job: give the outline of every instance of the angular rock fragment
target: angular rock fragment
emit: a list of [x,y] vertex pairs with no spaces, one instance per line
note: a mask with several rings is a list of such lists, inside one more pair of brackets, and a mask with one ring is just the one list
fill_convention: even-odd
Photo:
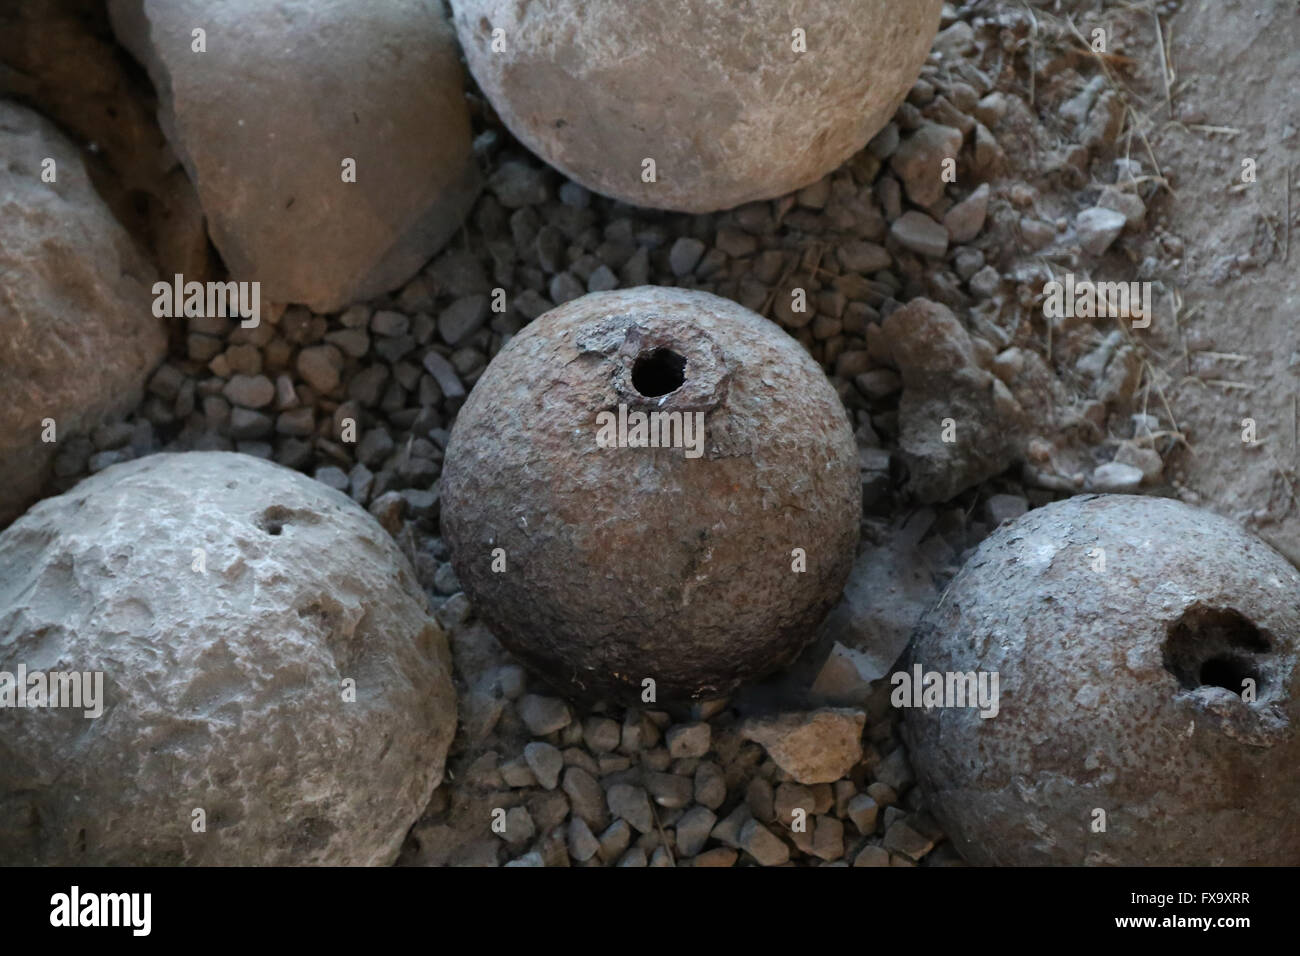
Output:
[[[431,0],[384,0],[360,17],[346,4],[307,0],[231,0],[216,5],[199,0],[112,0],[110,10],[117,37],[147,69],[159,94],[160,124],[195,185],[215,245],[235,280],[262,282],[262,302],[301,302],[317,312],[328,312],[393,289],[408,280],[459,227],[479,188],[461,69],[451,30]],[[195,28],[204,30],[204,51],[196,51]]]

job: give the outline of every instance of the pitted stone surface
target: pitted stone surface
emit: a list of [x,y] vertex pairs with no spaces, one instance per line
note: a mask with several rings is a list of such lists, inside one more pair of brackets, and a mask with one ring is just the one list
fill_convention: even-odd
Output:
[[[906,709],[903,736],[929,805],[967,861],[977,864],[1253,865],[1295,863],[1300,857],[1300,792],[1294,769],[1300,761],[1297,643],[1300,638],[1300,574],[1273,550],[1226,519],[1166,498],[1091,494],[1048,505],[1002,526],[985,541],[918,627],[910,665],[941,673],[997,672],[1000,711],[986,720],[975,707]],[[1239,678],[1248,674],[1257,680],[1257,700],[1243,701]],[[1105,812],[1105,832],[1094,830],[1098,809]]]
[[[53,124],[14,102],[0,101],[0,254],[0,506],[0,528],[16,517],[45,488],[59,444],[131,409],[140,399],[146,378],[166,352],[164,323],[153,316],[150,287],[157,276],[91,185],[78,151]],[[54,441],[44,441],[47,420],[53,420]],[[43,171],[53,168],[55,182],[42,181]]]
[[[376,521],[343,495],[295,472],[241,454],[196,452],[157,455],[107,469],[64,495],[42,501],[0,536],[0,671],[102,671],[104,713],[88,720],[81,709],[0,709],[0,858],[9,863],[117,865],[210,864],[216,865],[385,864],[394,861],[404,837],[439,783],[457,719],[446,638],[430,616],[410,565]],[[204,810],[206,832],[192,830],[195,809]],[[345,700],[346,680],[355,681],[355,701]]]
[[[843,407],[820,369],[800,346],[774,324],[729,301],[705,293],[645,287],[584,296],[535,320],[507,345],[479,379],[455,423],[444,467],[441,511],[458,578],[499,639],[531,666],[573,690],[637,700],[645,679],[654,679],[659,699],[722,696],[742,681],[784,665],[815,636],[815,627],[841,591],[854,556],[861,504],[856,448]],[[687,457],[687,448],[599,447],[597,415],[626,409],[704,416],[700,457]],[[684,361],[680,385],[656,398],[638,392],[637,363],[662,349]],[[495,549],[504,549],[505,571],[493,571]],[[795,571],[797,548],[806,556],[806,572]]]

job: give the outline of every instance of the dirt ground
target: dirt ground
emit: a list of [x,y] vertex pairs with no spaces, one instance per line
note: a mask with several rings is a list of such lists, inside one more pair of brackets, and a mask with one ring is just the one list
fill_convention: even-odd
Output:
[[[1296,176],[1297,116],[1296,95],[1300,82],[1300,5],[1290,0],[1265,0],[1255,3],[1190,0],[1164,26],[1171,77],[1167,99],[1161,83],[1148,104],[1161,117],[1149,139],[1172,190],[1163,207],[1164,227],[1184,245],[1181,260],[1166,278],[1182,302],[1172,329],[1160,330],[1159,366],[1168,377],[1167,399],[1188,444],[1175,457],[1169,473],[1179,496],[1244,522],[1294,561],[1300,561],[1300,510],[1297,506],[1297,387],[1300,359],[1296,338],[1297,253],[1290,250],[1300,198],[1290,196]],[[1244,160],[1255,160],[1256,182],[1243,184]],[[1248,418],[1255,422],[1256,442],[1242,441]],[[1142,74],[1160,84],[1159,66]]]

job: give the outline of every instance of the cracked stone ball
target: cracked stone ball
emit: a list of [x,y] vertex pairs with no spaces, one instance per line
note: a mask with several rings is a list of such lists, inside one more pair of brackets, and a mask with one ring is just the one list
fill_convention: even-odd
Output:
[[477,610],[505,645],[533,669],[577,695],[638,701],[645,679],[654,680],[657,699],[712,698],[790,662],[814,636],[815,628],[841,591],[854,556],[862,507],[856,446],[843,406],[820,368],[799,344],[773,323],[730,301],[703,292],[643,287],[584,296],[544,314],[511,340],[480,377],[456,420],[448,447],[442,482],[442,520],[456,572]]
[[1280,554],[1227,519],[1166,498],[1090,494],[1051,504],[1002,527],[983,543],[917,628],[907,670],[946,673],[997,672],[1001,706],[989,719],[968,706],[905,710],[903,734],[929,806],[968,861],[983,865],[1244,865],[1300,863],[1300,744],[1295,731],[1300,712],[1297,642],[1300,637],[1300,575]]
[[[0,699],[9,702],[0,712],[0,862],[30,865],[378,865],[391,863],[441,777],[458,718],[448,648],[406,559],[374,518],[345,496],[306,476],[249,456],[219,452],[156,455],[105,469],[62,495],[41,501],[0,535]],[[97,707],[14,707],[18,668],[34,673],[88,674]]]
[[[553,166],[592,190],[636,205],[690,212],[707,212],[782,195],[818,180],[863,147],[889,120],[914,84],[937,32],[941,0],[751,0],[742,4],[684,4],[674,0],[531,0],[452,0],[453,18],[471,70],[500,117],[520,141]],[[653,159],[653,182],[645,162]]]

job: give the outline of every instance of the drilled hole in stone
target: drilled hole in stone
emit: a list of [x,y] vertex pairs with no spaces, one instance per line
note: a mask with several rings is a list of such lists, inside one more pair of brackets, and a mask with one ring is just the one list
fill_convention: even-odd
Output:
[[684,382],[685,358],[667,348],[658,348],[638,356],[632,371],[632,385],[642,395],[648,397],[656,397],[668,394],[681,387]]
[[1212,658],[1203,664],[1200,671],[1200,685],[1220,687],[1240,694],[1245,686],[1244,682],[1250,678],[1257,688],[1260,682],[1258,671],[1251,662],[1239,657],[1225,655]]
[[288,523],[291,513],[289,509],[279,506],[273,506],[265,510],[258,522],[258,526],[268,535],[277,536],[282,533],[284,525]]
[[1164,665],[1179,681],[1183,688],[1192,689],[1204,686],[1222,687],[1240,695],[1245,679],[1253,680],[1257,691],[1263,688],[1262,671],[1252,655],[1267,653],[1272,649],[1267,635],[1245,616],[1230,608],[1211,608],[1195,604],[1169,626],[1164,649]]

